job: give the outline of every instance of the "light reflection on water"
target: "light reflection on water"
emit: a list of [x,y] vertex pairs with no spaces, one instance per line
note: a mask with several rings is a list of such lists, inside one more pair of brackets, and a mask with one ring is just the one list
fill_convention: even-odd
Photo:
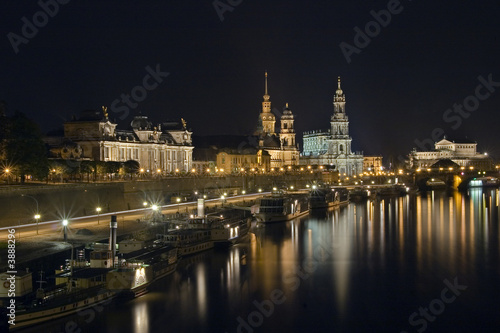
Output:
[[[176,272],[155,285],[149,294],[128,303],[113,306],[86,327],[90,331],[105,327],[108,332],[235,332],[243,320],[254,332],[301,331],[342,332],[416,332],[420,327],[411,325],[408,320],[411,314],[440,296],[445,278],[452,282],[455,277],[469,288],[429,324],[429,331],[448,332],[496,331],[500,307],[494,295],[500,281],[499,252],[499,220],[498,191],[477,189],[463,195],[459,193],[432,192],[422,195],[369,201],[326,212],[312,213],[309,217],[252,229],[248,242],[223,250],[215,250],[182,260]],[[258,306],[270,301],[276,291],[282,292],[284,302],[273,306],[272,314],[260,312],[260,318],[256,313]],[[47,325],[52,328],[60,324]]]

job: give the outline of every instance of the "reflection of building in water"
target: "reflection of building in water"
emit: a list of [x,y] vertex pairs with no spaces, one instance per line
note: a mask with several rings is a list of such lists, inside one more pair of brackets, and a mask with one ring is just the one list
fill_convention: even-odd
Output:
[[431,167],[440,160],[450,160],[461,167],[473,167],[480,170],[493,170],[494,167],[492,159],[485,153],[477,153],[477,143],[469,140],[462,140],[458,142],[450,141],[445,138],[435,143],[434,150],[420,152],[415,149],[409,155],[409,166],[414,169]]

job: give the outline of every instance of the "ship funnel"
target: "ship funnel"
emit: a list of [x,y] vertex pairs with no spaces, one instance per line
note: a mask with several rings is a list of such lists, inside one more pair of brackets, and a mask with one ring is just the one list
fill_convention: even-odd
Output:
[[117,230],[117,218],[116,214],[111,216],[110,227],[109,250],[112,251],[112,263],[113,263],[112,267],[114,267],[115,261],[116,250]]
[[197,202],[197,216],[199,217],[203,217],[205,214],[205,200],[203,198],[199,198]]

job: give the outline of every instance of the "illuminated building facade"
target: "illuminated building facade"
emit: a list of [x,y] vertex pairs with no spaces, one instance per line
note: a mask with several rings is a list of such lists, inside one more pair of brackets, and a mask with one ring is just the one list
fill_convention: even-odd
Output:
[[291,165],[298,165],[300,153],[296,141],[296,135],[294,127],[294,116],[287,103],[280,118],[280,133],[275,133],[276,118],[271,109],[270,95],[268,93],[267,71],[265,74],[265,95],[263,96],[262,111],[259,116],[259,124],[256,133],[258,137],[259,143],[258,147],[268,152],[271,158],[270,168],[278,168]]
[[382,172],[383,168],[382,162],[383,158],[382,156],[364,156],[363,159],[363,172],[372,172],[375,174]]
[[333,100],[334,112],[330,121],[330,129],[326,131],[317,130],[303,133],[303,150],[300,162],[301,165],[328,165],[334,167],[342,175],[351,176],[362,172],[363,168],[363,157],[362,153],[352,153],[351,146],[352,139],[349,135],[349,124],[348,117],[345,112],[346,97],[341,88],[340,76],[338,79],[338,88]]
[[[104,115],[96,111],[84,111],[78,119],[64,123],[64,134],[65,146],[69,143],[75,147],[74,152],[78,151],[79,156],[70,155],[73,158],[88,159],[96,161],[111,161],[124,162],[130,160],[136,160],[145,172],[159,173],[170,172],[187,172],[191,170],[193,146],[191,140],[192,133],[186,127],[185,121],[177,122],[167,122],[153,126],[147,116],[139,115],[133,119],[128,130],[118,129],[116,124],[109,120],[105,108],[103,108]],[[60,157],[64,157],[64,145]]]
[[443,139],[435,143],[435,149],[431,151],[418,152],[415,148],[409,155],[409,162],[410,168],[416,169],[423,168],[429,168],[440,160],[446,159],[452,161],[461,167],[471,167],[483,170],[494,170],[494,165],[492,160],[487,153],[477,153],[477,143],[472,141],[464,140],[459,143],[447,140],[445,136]]

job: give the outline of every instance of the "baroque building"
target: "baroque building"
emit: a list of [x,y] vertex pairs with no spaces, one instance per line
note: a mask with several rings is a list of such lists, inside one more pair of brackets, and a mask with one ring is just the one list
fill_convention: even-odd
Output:
[[224,174],[236,173],[244,171],[251,171],[256,170],[266,172],[270,171],[270,155],[265,151],[250,147],[242,149],[223,149],[217,153],[216,160],[217,158],[217,165],[218,171]]
[[462,140],[456,143],[456,142],[447,140],[445,135],[443,139],[435,143],[435,149],[432,151],[428,151],[420,152],[415,149],[409,154],[409,162],[410,168],[416,169],[425,168],[430,168],[436,163],[441,160],[450,160],[461,167],[469,168],[471,167],[485,171],[494,169],[493,160],[485,153],[477,153],[477,143],[469,140]]
[[57,157],[83,159],[98,161],[109,161],[124,162],[130,160],[136,160],[145,172],[159,173],[174,172],[187,172],[191,170],[193,146],[191,140],[192,132],[187,129],[186,123],[182,118],[180,122],[166,122],[155,125],[144,115],[135,116],[130,125],[130,129],[118,129],[117,124],[110,121],[105,107],[102,113],[96,110],[85,111],[76,119],[64,123],[64,136],[58,146],[52,148],[51,151],[56,153]]
[[265,74],[265,93],[263,97],[262,107],[262,111],[259,116],[259,121],[256,133],[259,143],[258,148],[266,151],[271,157],[270,168],[277,168],[299,164],[299,150],[296,141],[296,135],[294,125],[294,116],[287,103],[280,118],[280,132],[276,134],[276,118],[272,111],[270,97],[268,90],[267,71]]
[[303,149],[300,164],[307,165],[328,165],[334,167],[340,174],[349,176],[361,173],[363,170],[363,154],[359,152],[352,153],[351,146],[352,139],[349,135],[349,121],[345,111],[346,101],[345,95],[341,88],[341,81],[339,76],[338,81],[338,86],[333,101],[334,111],[330,121],[330,128],[326,131],[316,130],[303,133]]

